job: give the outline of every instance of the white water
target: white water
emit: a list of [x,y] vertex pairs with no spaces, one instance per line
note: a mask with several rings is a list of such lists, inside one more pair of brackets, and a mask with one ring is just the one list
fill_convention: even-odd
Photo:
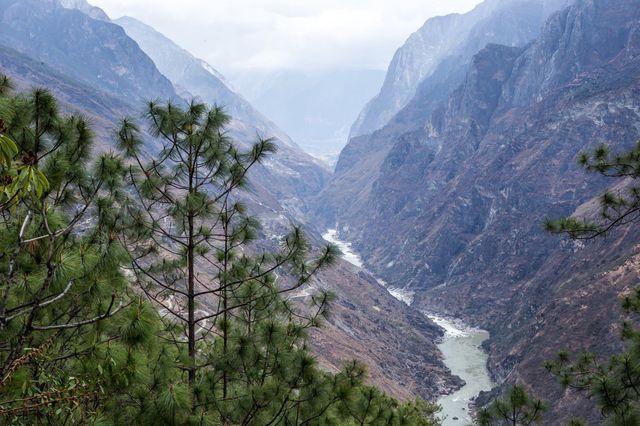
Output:
[[[482,342],[489,338],[489,333],[485,330],[469,327],[460,321],[425,312],[428,317],[445,331],[443,339],[438,346],[443,355],[443,361],[453,374],[463,379],[466,383],[462,388],[452,394],[441,397],[438,401],[442,408],[440,416],[444,418],[442,426],[461,426],[470,424],[472,420],[469,405],[481,391],[491,389],[493,385],[486,367],[487,363],[487,355],[481,348]],[[325,240],[337,245],[343,253],[342,257],[349,262],[360,268],[364,267],[360,256],[351,249],[351,244],[342,241],[337,238],[337,230],[331,229],[322,235]],[[407,290],[395,288],[389,288],[384,281],[378,279],[379,283],[385,287],[393,297],[409,305],[413,302],[413,292]]]
[[[361,257],[355,252],[353,250],[350,243],[342,241],[338,239],[338,231],[335,229],[328,229],[322,236],[325,240],[337,246],[341,250],[343,259],[356,266],[359,268],[363,269],[363,263]],[[388,287],[384,281],[376,278],[379,284],[386,288],[389,293],[395,298],[410,306],[413,301],[414,292],[398,288]]]
[[363,264],[361,259],[359,255],[354,252],[351,248],[351,244],[342,241],[337,238],[337,230],[333,229],[328,229],[322,236],[325,240],[337,246],[341,250],[343,259],[356,266],[362,269]]

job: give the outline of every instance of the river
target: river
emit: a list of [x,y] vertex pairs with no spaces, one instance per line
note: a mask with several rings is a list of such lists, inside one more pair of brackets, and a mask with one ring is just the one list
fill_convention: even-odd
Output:
[[[443,426],[459,426],[471,424],[472,420],[469,405],[476,396],[483,390],[490,390],[494,385],[490,378],[487,368],[487,355],[479,346],[490,336],[487,331],[470,327],[457,319],[446,318],[436,314],[424,312],[430,319],[444,330],[445,334],[438,346],[443,355],[443,361],[453,374],[458,376],[464,380],[466,384],[460,389],[452,394],[441,397],[437,402],[443,408],[439,415],[444,418]],[[325,240],[338,246],[343,253],[342,257],[346,260],[359,268],[363,268],[363,263],[359,255],[352,249],[350,244],[338,239],[336,230],[330,229],[322,236]],[[413,302],[413,293],[400,289],[388,288],[384,281],[378,280],[380,284],[386,287],[390,294],[408,305]]]
[[456,375],[463,379],[466,383],[462,388],[452,394],[441,397],[438,401],[442,408],[443,426],[469,425],[472,421],[469,409],[469,403],[482,391],[488,391],[494,386],[487,369],[487,355],[480,347],[483,341],[489,338],[489,333],[484,330],[468,327],[462,322],[427,313],[429,318],[445,330],[445,335],[442,341],[438,346],[443,355],[445,365]]

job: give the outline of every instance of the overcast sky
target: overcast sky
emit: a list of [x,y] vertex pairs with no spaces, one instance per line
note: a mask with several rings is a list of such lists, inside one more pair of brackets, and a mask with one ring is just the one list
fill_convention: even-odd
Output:
[[481,0],[88,0],[93,4],[103,8],[113,19],[128,14],[154,27],[197,56],[206,60],[223,73],[234,73],[249,69],[283,70],[370,69],[386,69],[395,50],[431,16],[468,11]]

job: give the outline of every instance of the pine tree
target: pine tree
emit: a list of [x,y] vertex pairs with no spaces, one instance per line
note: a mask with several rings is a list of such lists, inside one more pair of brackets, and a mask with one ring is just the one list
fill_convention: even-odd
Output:
[[[145,159],[141,153],[142,141],[137,126],[130,121],[124,121],[119,133],[120,147],[133,160],[128,173],[134,199],[127,207],[130,222],[124,237],[125,244],[133,250],[133,272],[141,288],[163,313],[168,335],[164,337],[178,350],[176,367],[188,374],[187,386],[192,414],[207,412],[212,406],[223,421],[232,421],[243,398],[238,391],[254,401],[253,407],[242,410],[257,418],[257,410],[264,410],[266,396],[282,405],[282,412],[286,412],[287,404],[277,399],[298,390],[298,381],[315,371],[314,362],[306,352],[297,350],[305,329],[318,323],[316,319],[327,313],[329,294],[319,294],[313,298],[315,311],[307,318],[282,299],[282,294],[298,289],[309,281],[315,272],[332,261],[336,252],[334,246],[327,246],[311,261],[307,259],[308,245],[299,228],[294,228],[283,240],[279,251],[272,253],[253,251],[249,245],[255,238],[259,224],[247,215],[245,206],[237,199],[236,191],[246,186],[248,171],[276,149],[270,140],[260,140],[246,152],[240,152],[223,132],[228,119],[219,107],[208,108],[202,104],[192,103],[184,110],[169,103],[163,107],[151,102],[148,109],[149,124],[154,136],[165,143],[157,158]],[[242,385],[242,389],[232,390],[234,380]],[[282,282],[276,282],[276,270],[283,276]],[[270,388],[267,394],[263,389],[267,384]],[[253,400],[261,392],[261,399]]]
[[481,410],[478,415],[478,426],[495,426],[499,425],[510,426],[527,426],[535,424],[540,424],[542,415],[546,409],[545,405],[542,400],[530,398],[525,388],[521,385],[515,385],[508,390],[503,398],[493,401],[490,406]]
[[613,154],[605,144],[598,147],[590,153],[583,153],[579,156],[578,163],[588,171],[598,173],[604,176],[616,179],[630,178],[634,180],[624,191],[615,192],[607,191],[600,196],[600,219],[595,221],[583,218],[571,217],[546,221],[545,226],[549,232],[566,234],[573,239],[592,239],[604,235],[618,227],[636,223],[640,220],[640,185],[636,184],[635,180],[640,179],[640,141],[638,141],[633,149],[621,154]]
[[124,320],[125,316],[138,315],[147,305],[131,295],[121,267],[129,257],[115,236],[112,204],[121,197],[122,163],[115,155],[105,154],[90,162],[92,135],[85,121],[80,116],[60,114],[55,100],[47,90],[36,89],[27,95],[11,96],[11,82],[4,76],[0,81],[0,423],[29,424],[87,424],[98,420],[107,400],[123,382],[134,375],[127,360],[138,356],[131,344],[142,345],[152,327],[151,323],[142,326],[135,337],[131,330],[132,324]]
[[269,251],[255,241],[260,226],[240,201],[239,191],[245,189],[250,170],[276,149],[270,140],[259,140],[247,151],[240,151],[225,134],[224,127],[229,120],[220,108],[194,103],[183,109],[175,105],[150,103],[147,112],[152,135],[162,141],[163,147],[154,158],[143,153],[143,140],[137,125],[126,119],[119,132],[120,147],[129,157],[131,164],[127,172],[132,198],[121,205],[127,213],[122,240],[132,253],[132,271],[136,282],[163,315],[164,328],[159,335],[170,355],[166,367],[175,371],[158,399],[146,407],[143,423],[163,422],[170,424],[306,425],[311,424],[370,425],[432,424],[433,406],[420,401],[401,404],[376,389],[364,385],[365,371],[358,363],[350,363],[338,375],[322,371],[307,347],[308,329],[319,326],[327,315],[332,295],[322,292],[313,295],[308,306],[298,306],[285,296],[306,285],[320,268],[330,265],[338,251],[333,245],[312,251],[300,228],[295,227],[283,238],[275,251]]
[[[584,353],[573,356],[566,352],[561,352],[555,359],[546,364],[547,369],[555,375],[563,386],[573,388],[585,393],[596,401],[607,424],[625,426],[640,425],[640,331],[635,324],[640,313],[640,288],[636,288],[634,292],[623,299],[623,309],[628,319],[623,324],[621,337],[626,344],[626,350],[611,356],[608,361],[601,360],[593,353]],[[618,192],[607,191],[600,198],[600,216],[598,220],[587,220],[583,218],[571,217],[546,222],[546,227],[550,232],[566,234],[573,239],[592,239],[605,235],[618,227],[629,226],[637,223],[640,218],[640,187],[637,183],[640,176],[640,141],[634,148],[623,154],[615,155],[605,146],[598,147],[591,153],[582,154],[579,159],[580,164],[588,170],[609,177],[620,179],[631,179],[630,184]],[[575,424],[581,424],[580,420],[574,420]]]
[[271,253],[255,242],[260,224],[248,215],[236,192],[246,185],[249,170],[275,148],[269,141],[260,141],[246,152],[240,152],[223,133],[227,119],[220,109],[192,103],[187,109],[149,104],[150,128],[166,145],[156,158],[142,158],[143,139],[132,121],[125,121],[118,136],[129,163],[113,154],[104,154],[91,161],[92,132],[80,116],[59,114],[56,101],[46,90],[38,89],[27,95],[13,95],[7,78],[0,80],[0,424],[87,424],[398,425],[433,425],[436,407],[420,400],[402,403],[365,384],[365,368],[353,361],[336,375],[320,369],[307,344],[309,328],[318,327],[329,313],[331,294],[315,293],[306,307],[295,303],[285,295],[307,284],[319,269],[331,263],[337,251],[333,246],[312,250],[298,227],[281,239],[279,248]]

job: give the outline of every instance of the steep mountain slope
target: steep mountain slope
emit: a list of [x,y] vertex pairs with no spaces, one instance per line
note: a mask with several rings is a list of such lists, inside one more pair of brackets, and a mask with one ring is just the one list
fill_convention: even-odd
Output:
[[89,85],[78,82],[56,71],[42,62],[0,44],[0,73],[8,75],[15,85],[18,92],[28,91],[35,87],[46,87],[54,93],[63,111],[70,113],[80,114],[90,122],[96,136],[97,150],[102,151],[111,149],[113,136],[113,127],[122,117],[135,115],[138,111],[125,101],[109,94],[98,90]]
[[210,65],[203,60],[197,58],[151,27],[131,17],[122,17],[112,21],[121,26],[131,38],[135,40],[154,62],[160,71],[166,76],[178,87],[210,104],[223,105],[228,114],[241,121],[249,123],[261,132],[271,134],[287,144],[294,145],[289,137],[277,128],[262,115],[255,110],[246,100],[232,89],[224,77]]
[[159,72],[151,60],[120,27],[111,23],[94,19],[79,11],[66,9],[56,0],[0,0],[0,42],[47,64],[51,67],[72,78],[114,95],[129,98],[131,103],[141,103],[147,100],[149,93],[160,99],[172,99],[176,98],[171,82]]
[[[170,100],[181,103],[185,102],[176,92],[172,83],[156,67],[153,61],[121,27],[111,22],[103,11],[82,0],[40,0],[0,0],[0,42],[41,62],[57,72],[97,90],[113,96],[141,111],[149,99]],[[232,125],[234,137],[245,143],[253,142],[258,134],[264,137],[276,137],[281,153],[277,160],[257,170],[255,181],[271,183],[257,188],[265,202],[273,206],[283,203],[295,204],[299,197],[316,193],[327,178],[328,172],[300,150],[288,137],[255,111],[245,100],[236,102],[242,107],[229,112],[240,115],[247,110],[246,121],[236,120]],[[234,94],[220,99],[229,102],[240,97]],[[302,183],[301,175],[307,177]],[[188,99],[192,95],[184,94]]]
[[[379,94],[368,103],[351,129],[351,137],[372,133],[382,127],[413,98],[421,82],[435,73],[440,79],[440,87],[444,82],[443,77],[448,74],[454,74],[452,81],[446,87],[451,90],[460,83],[471,57],[488,43],[496,43],[513,46],[523,46],[538,35],[540,26],[551,13],[568,4],[569,0],[486,0],[471,11],[465,14],[453,14],[429,19],[424,26],[410,36],[403,46],[396,52],[389,67],[384,83]],[[449,62],[445,69],[439,66],[444,62]]]
[[[640,4],[636,0],[584,0],[549,17],[537,41],[524,49],[490,44],[475,56],[462,84],[444,101],[434,106],[427,100],[415,99],[411,104],[425,107],[406,108],[368,144],[347,147],[340,158],[339,170],[330,190],[339,197],[337,209],[317,208],[328,224],[337,222],[344,236],[356,244],[369,267],[392,285],[416,292],[414,306],[436,308],[468,319],[492,331],[490,368],[497,378],[529,383],[538,395],[547,397],[552,405],[547,424],[555,424],[570,412],[598,417],[581,398],[563,392],[543,370],[542,361],[551,357],[555,350],[589,348],[605,354],[617,347],[616,327],[619,314],[617,295],[638,279],[638,235],[632,230],[587,245],[567,242],[543,233],[543,219],[571,214],[580,204],[585,212],[592,197],[612,182],[586,174],[574,163],[578,152],[606,142],[621,150],[632,145],[640,133]],[[363,157],[371,161],[370,151],[378,151],[378,176],[368,184],[347,178]],[[346,199],[351,203],[347,209],[340,206]],[[378,147],[388,147],[381,155]]]
[[149,26],[133,18],[125,17],[114,21],[123,27],[126,31],[154,61],[160,71],[170,79],[188,97],[196,97],[208,103],[221,105],[234,120],[230,125],[231,134],[242,142],[252,142],[258,136],[274,138],[279,150],[279,154],[256,173],[255,181],[270,182],[274,189],[273,193],[278,201],[294,206],[301,203],[300,199],[318,193],[330,174],[314,159],[304,152],[292,141],[290,137],[260,113],[240,95],[233,90],[223,76],[207,63],[195,57]]
[[[56,71],[82,83],[120,99],[141,111],[148,99],[172,100],[180,103],[184,101],[176,92],[172,83],[158,69],[152,60],[121,27],[107,20],[105,13],[83,1],[64,1],[65,8],[56,0],[0,0],[0,42],[42,62]],[[245,144],[254,141],[258,134],[264,137],[276,137],[281,152],[278,159],[256,170],[256,181],[271,183],[255,189],[266,202],[273,206],[282,203],[294,204],[300,196],[317,193],[329,174],[300,150],[290,139],[261,116],[257,115],[248,103],[243,100],[242,108],[251,114],[245,114],[246,121],[237,120],[232,124],[233,136]],[[231,95],[221,99],[227,101],[240,97]],[[229,112],[241,115],[241,111],[237,108]],[[94,19],[83,12],[99,18]],[[307,177],[303,182],[301,176]]]
[[[377,120],[376,128],[389,121],[384,127],[370,134],[352,137],[340,155],[334,175],[319,199],[316,210],[321,210],[321,217],[332,226],[337,218],[357,214],[358,207],[368,196],[375,181],[385,178],[381,173],[383,163],[399,136],[420,130],[426,119],[463,81],[474,54],[490,43],[499,43],[511,46],[523,46],[537,36],[546,17],[554,10],[567,2],[566,0],[488,0],[467,14],[430,19],[410,40],[421,40],[430,45],[447,47],[437,53],[424,47],[422,43],[409,42],[398,51],[387,76],[381,94],[366,107],[354,128],[361,128],[360,123],[365,116]],[[449,46],[442,40],[455,40],[455,46]],[[385,111],[384,119],[380,119],[381,111]],[[442,36],[451,32],[451,38]]]
[[[365,273],[341,261],[335,269],[323,273],[316,285],[334,290],[338,297],[333,318],[327,327],[314,335],[312,343],[317,348],[319,360],[328,368],[338,368],[341,363],[353,358],[370,362],[373,381],[394,395],[407,398],[419,394],[428,398],[434,398],[443,392],[459,385],[459,380],[451,376],[442,363],[434,343],[441,332],[425,321],[417,311],[405,308],[391,297]],[[46,86],[61,102],[61,107],[66,111],[82,114],[89,120],[96,134],[97,148],[103,150],[113,149],[114,131],[122,117],[139,117],[140,105],[135,99],[125,94],[118,96],[110,91],[109,85],[103,90],[98,89],[101,80],[79,81],[65,71],[76,62],[47,64],[41,57],[33,58],[0,44],[0,72],[8,74],[17,84],[19,90],[27,90],[35,86]],[[289,168],[284,168],[287,158],[281,160],[283,149],[253,175],[246,196],[252,212],[264,223],[264,240],[282,234],[284,227],[295,221],[298,195],[306,190],[311,191],[321,185],[313,179],[319,172],[323,177],[325,172],[312,162],[298,162],[298,157],[307,158],[293,146],[290,152],[299,168],[296,175],[292,175]],[[245,143],[254,140],[256,130],[251,124],[235,121],[234,135],[242,136]],[[80,14],[76,11],[60,12],[56,7],[50,15],[42,14],[39,19],[45,21],[49,18],[55,21],[46,23],[52,31],[67,31],[54,26],[58,14],[70,13]],[[95,39],[96,45],[80,53],[73,61],[91,61],[91,53],[105,48]],[[105,68],[103,76],[110,81],[118,79],[111,68]],[[146,136],[149,152],[157,148],[150,136]],[[321,243],[320,237],[311,230],[315,247]],[[66,42],[71,48],[75,38],[68,38]],[[153,97],[154,93],[140,94],[145,98]],[[90,22],[87,27],[89,32],[96,23]],[[402,331],[404,338],[399,337],[398,330]],[[123,61],[135,61],[135,57]]]

